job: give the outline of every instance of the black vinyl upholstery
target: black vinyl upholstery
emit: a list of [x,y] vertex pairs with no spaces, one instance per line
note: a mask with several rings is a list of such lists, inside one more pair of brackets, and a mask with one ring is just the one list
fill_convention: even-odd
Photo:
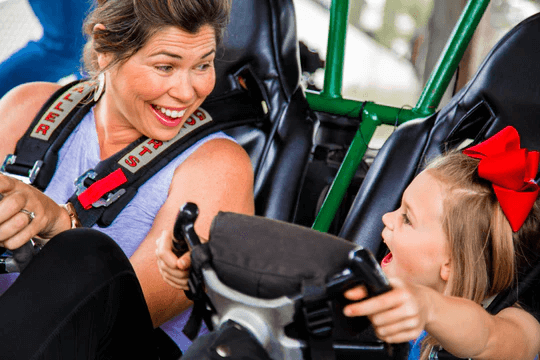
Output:
[[299,49],[296,33],[295,13],[292,0],[244,0],[232,2],[231,20],[225,35],[224,41],[216,56],[216,86],[209,98],[217,97],[233,90],[234,84],[229,75],[248,64],[263,86],[268,98],[269,115],[265,123],[235,128],[226,132],[232,136],[246,149],[250,156],[255,170],[255,190],[256,214],[284,221],[292,221],[293,215],[312,145],[313,123],[312,117],[300,83],[300,66]]
[[520,23],[505,35],[494,47],[469,83],[455,95],[447,105],[435,114],[426,118],[409,122],[399,126],[381,149],[368,172],[341,230],[339,236],[353,241],[368,248],[380,256],[386,249],[380,249],[383,225],[381,219],[384,213],[395,210],[399,205],[403,191],[429,160],[447,150],[454,148],[467,139],[481,141],[508,125],[514,126],[520,134],[522,146],[534,150],[540,150],[540,72],[538,66],[540,57],[540,14],[536,14]]

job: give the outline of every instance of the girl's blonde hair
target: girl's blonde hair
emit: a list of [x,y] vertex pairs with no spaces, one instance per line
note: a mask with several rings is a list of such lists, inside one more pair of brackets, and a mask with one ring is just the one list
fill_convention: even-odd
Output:
[[[479,161],[459,152],[452,152],[436,159],[427,166],[426,170],[445,186],[446,193],[443,202],[443,225],[452,253],[452,275],[448,283],[449,295],[469,299],[479,304],[485,299],[496,294],[509,287],[516,281],[516,274],[528,264],[537,253],[537,244],[540,237],[540,206],[537,200],[522,227],[514,233],[497,199],[490,182],[479,177],[477,169]],[[428,335],[423,342],[421,360],[427,359],[432,347],[438,345],[434,338]]]

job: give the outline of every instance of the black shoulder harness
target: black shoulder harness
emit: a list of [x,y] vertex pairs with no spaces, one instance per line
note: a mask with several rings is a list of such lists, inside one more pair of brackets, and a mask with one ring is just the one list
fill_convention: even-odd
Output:
[[[172,160],[196,142],[211,133],[246,124],[262,122],[268,113],[268,99],[261,82],[254,75],[247,64],[230,77],[234,80],[233,89],[223,96],[208,100],[188,118],[177,136],[171,140],[165,142],[145,137],[140,138],[118,153],[100,162],[94,169],[90,169],[80,176],[75,183],[78,189],[69,200],[74,206],[83,226],[89,227],[96,223],[103,227],[109,226],[116,217],[135,195],[140,186]],[[16,145],[15,153],[7,156],[0,170],[4,174],[15,177],[24,182],[32,185],[43,191],[48,185],[56,170],[59,150],[76,127],[95,103],[92,96],[97,84],[92,81],[76,81],[65,86],[54,93],[41,109],[25,134]]]

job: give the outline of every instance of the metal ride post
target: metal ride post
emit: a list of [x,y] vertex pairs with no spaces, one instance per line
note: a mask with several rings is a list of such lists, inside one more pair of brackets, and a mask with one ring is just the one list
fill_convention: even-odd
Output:
[[320,93],[307,90],[306,95],[310,107],[314,110],[339,115],[355,117],[361,117],[360,125],[317,216],[311,228],[323,232],[327,232],[333,220],[346,191],[367,149],[368,144],[378,126],[382,124],[399,124],[414,119],[422,118],[433,114],[436,110],[488,5],[491,0],[469,0],[464,9],[435,67],[430,76],[416,105],[413,109],[404,109],[381,105],[369,101],[365,102],[345,99],[341,97],[345,42],[348,19],[349,0],[332,0],[330,11],[330,20],[324,86]]

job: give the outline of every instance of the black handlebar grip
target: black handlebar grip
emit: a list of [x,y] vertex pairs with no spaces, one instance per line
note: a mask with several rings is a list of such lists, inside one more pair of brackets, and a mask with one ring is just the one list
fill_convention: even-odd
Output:
[[[370,251],[360,247],[349,253],[349,258],[351,261],[351,270],[355,275],[364,279],[364,283],[368,291],[369,296],[371,297],[379,295],[389,291],[392,289],[386,276]],[[393,359],[407,359],[409,351],[409,343],[392,343],[394,344],[385,343],[385,348],[389,357]]]
[[391,290],[391,287],[384,273],[372,254],[369,250],[359,247],[349,253],[351,271],[360,278],[364,279],[366,287],[370,296],[376,296]]
[[14,261],[17,263],[19,272],[23,271],[33,258],[36,253],[36,249],[31,240],[19,248],[12,251]]
[[201,243],[194,229],[194,223],[198,217],[199,211],[196,204],[188,202],[179,211],[174,227],[173,233],[174,237],[173,242],[173,252],[178,256],[180,256]]

